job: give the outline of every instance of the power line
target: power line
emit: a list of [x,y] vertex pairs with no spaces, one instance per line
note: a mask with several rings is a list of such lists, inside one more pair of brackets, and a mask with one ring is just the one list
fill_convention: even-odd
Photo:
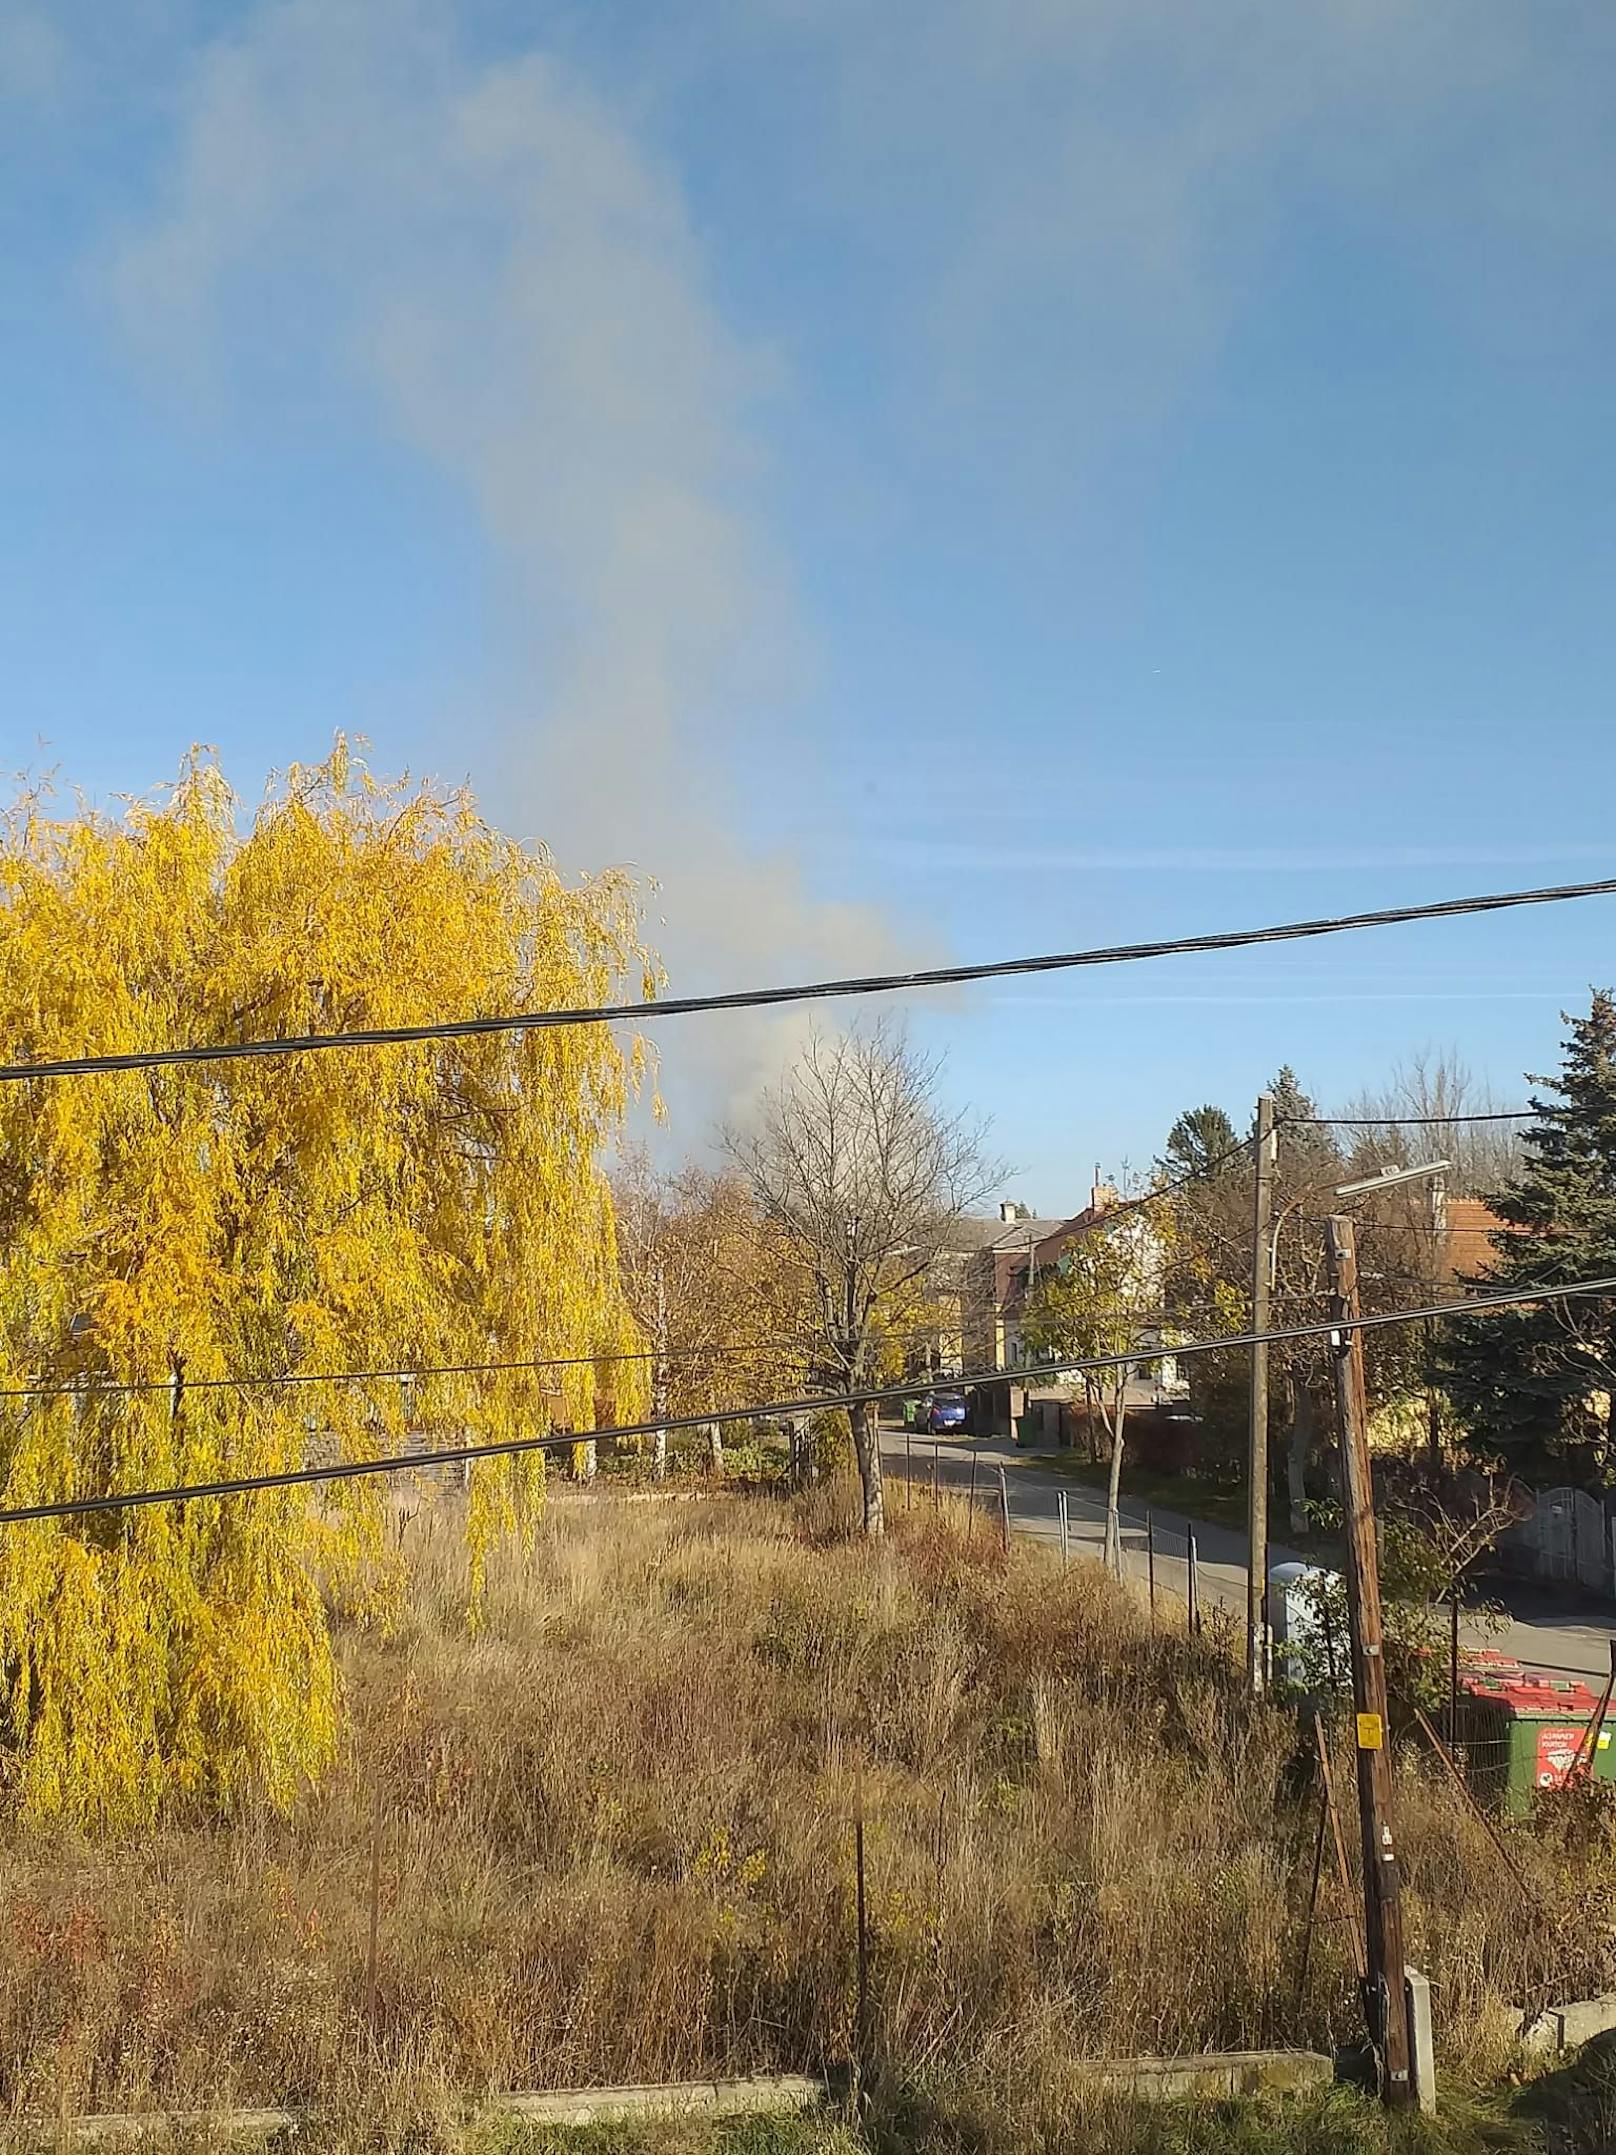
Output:
[[[627,1350],[596,1354],[471,1362],[449,1365],[379,1367],[333,1371],[287,1371],[179,1379],[180,1392],[267,1389],[328,1384],[420,1381],[453,1376],[540,1372],[555,1369],[663,1361],[684,1362],[723,1355],[757,1357],[772,1353],[811,1352],[823,1342],[813,1335],[740,1343],[718,1343],[690,1348]],[[0,1401],[62,1397],[83,1398],[169,1393],[176,1389],[176,1379],[169,1378],[52,1383],[0,1388]],[[881,1334],[882,1342],[909,1344],[935,1336],[936,1327],[919,1327]]]
[[[185,1393],[228,1389],[243,1390],[340,1383],[405,1382],[455,1376],[537,1372],[554,1369],[662,1361],[679,1362],[720,1355],[760,1356],[771,1353],[811,1352],[822,1343],[816,1336],[808,1335],[745,1343],[718,1343],[690,1348],[626,1350],[598,1354],[494,1360],[447,1365],[379,1367],[333,1371],[289,1371],[181,1379],[179,1388]],[[134,1396],[173,1392],[177,1381],[173,1376],[152,1379],[71,1381],[0,1388],[0,1400]],[[1249,1135],[1210,1161],[1158,1189],[1114,1206],[1087,1225],[1099,1228],[1213,1174],[1252,1143]],[[882,1334],[883,1341],[910,1345],[936,1337],[937,1326],[921,1326]],[[1202,1311],[1159,1311],[1140,1318],[1141,1323],[1163,1322]]]
[[1393,1116],[1287,1116],[1280,1118],[1280,1126],[1342,1127],[1375,1129],[1401,1127],[1441,1127],[1482,1123],[1516,1122],[1535,1119],[1537,1110],[1527,1109],[1444,1115]]
[[[826,1347],[823,1335],[801,1335],[738,1343],[720,1343],[684,1348],[630,1350],[558,1357],[502,1359],[446,1365],[392,1366],[330,1371],[289,1371],[179,1378],[177,1387],[184,1396],[203,1391],[274,1389],[348,1383],[412,1383],[446,1377],[533,1373],[557,1369],[655,1362],[688,1363],[721,1356],[757,1358],[772,1354],[809,1356]],[[0,1387],[0,1401],[61,1398],[83,1399],[168,1394],[176,1391],[175,1377],[144,1379],[71,1381]],[[1213,1305],[1193,1305],[1137,1313],[1134,1321],[1145,1327],[1219,1314]],[[935,1340],[942,1326],[920,1325],[880,1333],[878,1345],[910,1347]],[[905,1389],[952,1386],[967,1380],[934,1371],[932,1378],[915,1377]]]
[[1147,1207],[1161,1199],[1171,1196],[1194,1183],[1211,1179],[1227,1164],[1251,1148],[1257,1135],[1254,1130],[1197,1168],[1192,1169],[1135,1198],[1106,1209],[1093,1224],[1104,1225],[1122,1214]]
[[1568,885],[1492,894],[1232,931],[1071,952],[688,997],[431,1022],[416,1025],[209,1044],[108,1055],[87,1055],[0,1065],[0,1082],[292,1055],[344,1047],[375,1046],[597,1024],[827,1000],[963,984],[990,978],[1035,974],[1280,943],[1376,927],[1464,916],[1616,893],[1616,877]]
[[[1108,1230],[1117,1220],[1169,1198],[1194,1183],[1211,1179],[1228,1163],[1250,1148],[1255,1139],[1254,1131],[1227,1148],[1202,1165],[1130,1199],[1122,1200],[1097,1211],[1091,1206],[1086,1214],[1076,1215],[1072,1223],[1062,1223],[1072,1226],[1071,1241],[1079,1236]],[[1029,1260],[1039,1241],[1030,1240],[1025,1245],[1012,1242],[1007,1250],[1002,1240],[998,1245],[1002,1253],[1013,1257],[1025,1255]],[[1044,1236],[1041,1241],[1051,1240],[1054,1236]]]
[[[226,1479],[0,1509],[0,1525],[101,1514],[396,1473],[567,1448],[606,1436],[621,1439],[704,1428],[715,1420],[758,1421],[880,1403],[906,1396],[912,1383],[752,1404],[741,1408],[670,1417],[603,1430],[508,1439]],[[1427,1321],[1536,1302],[1616,1294],[1616,1275],[1547,1290],[1506,1293],[1421,1309],[1312,1321],[1300,1325],[1100,1357],[1076,1358],[1043,1365],[1040,1375],[1086,1374],[1202,1353]],[[1017,1373],[995,1369],[963,1373],[952,1382],[957,1385],[1013,1381]]]

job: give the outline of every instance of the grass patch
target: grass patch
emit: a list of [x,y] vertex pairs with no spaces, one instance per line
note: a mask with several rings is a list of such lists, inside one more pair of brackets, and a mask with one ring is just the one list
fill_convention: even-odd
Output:
[[[845,2065],[856,2035],[853,1817],[864,1811],[872,1937],[870,2023],[876,2142],[986,2154],[1044,2142],[1073,2105],[1062,2072],[1075,2056],[1299,2045],[1328,2051],[1359,2031],[1342,1907],[1328,1881],[1303,1987],[1302,1941],[1317,1808],[1293,1721],[1245,1698],[1238,1673],[1211,1643],[1151,1633],[1137,1599],[1090,1564],[1061,1569],[1033,1547],[1004,1556],[990,1527],[953,1503],[900,1514],[885,1548],[845,1538],[846,1498],[835,1491],[798,1507],[771,1500],[555,1505],[530,1550],[495,1553],[479,1627],[466,1624],[462,1546],[454,1520],[427,1507],[407,1526],[405,1605],[391,1630],[348,1626],[339,1639],[349,1729],[340,1767],[287,1818],[251,1810],[222,1825],[183,1820],[120,1842],[11,1831],[0,1847],[0,2114],[306,2107],[330,2122],[301,2144],[458,2144],[489,2090],[670,2081]],[[1454,2075],[1485,2076],[1509,2052],[1512,2000],[1612,1986],[1611,1855],[1507,1829],[1540,1902],[1587,1915],[1557,1938],[1527,1919],[1485,1835],[1422,1763],[1401,1759],[1398,1800],[1410,1955],[1432,1978],[1445,2060]],[[748,2121],[745,2135],[831,2131],[820,2122]],[[1129,2132],[1203,2130],[1156,2112]],[[1140,2139],[1140,2149],[1268,2143]],[[754,2138],[739,2155],[807,2155]]]
[[577,2132],[515,2128],[492,2141],[479,2138],[467,2155],[998,2155],[999,2150],[1035,2148],[1045,2155],[1269,2155],[1538,2155],[1544,2145],[1530,2121],[1499,2106],[1453,2096],[1438,2118],[1390,2117],[1374,2099],[1338,2086],[1320,2095],[1223,2103],[1067,2103],[1033,2118],[1014,2100],[951,2101],[935,2106],[915,2100],[877,2111],[862,2129],[833,2116],[591,2127]]
[[1045,2097],[1032,2104],[1014,2097],[949,2103],[935,2113],[917,2108],[874,2131],[875,2155],[1006,2155],[1006,2151],[1036,2148],[1044,2155],[1226,2155],[1483,2155],[1488,2152],[1541,2155],[1542,2145],[1533,2127],[1501,2106],[1451,2094],[1439,2116],[1391,2115],[1373,2098],[1342,2085],[1317,2094],[1223,2102],[1049,2104]]
[[834,2112],[821,2115],[606,2122],[575,2128],[537,2127],[516,2122],[477,2132],[467,2155],[864,2155],[865,2141]]
[[[1128,1510],[1160,1510],[1219,1523],[1243,1530],[1246,1523],[1246,1496],[1243,1482],[1150,1471],[1124,1458],[1121,1497]],[[1072,1448],[1055,1451],[1027,1452],[1026,1462],[1065,1480],[1076,1482],[1105,1494],[1110,1469],[1104,1462],[1092,1463]]]

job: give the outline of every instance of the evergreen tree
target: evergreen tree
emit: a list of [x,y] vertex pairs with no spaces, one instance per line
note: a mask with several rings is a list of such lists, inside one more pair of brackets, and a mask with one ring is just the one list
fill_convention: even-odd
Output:
[[[1173,1125],[1160,1164],[1165,1176],[1200,1175],[1170,1194],[1177,1232],[1167,1300],[1191,1335],[1211,1329],[1242,1330],[1251,1321],[1253,1152],[1244,1150],[1222,1166],[1212,1167],[1234,1140],[1234,1126],[1223,1110],[1205,1107],[1188,1111]],[[1288,1063],[1271,1080],[1276,1132],[1271,1214],[1277,1235],[1274,1317],[1278,1324],[1321,1312],[1318,1274],[1319,1222],[1342,1170],[1341,1156],[1330,1128],[1317,1122],[1317,1106]],[[1269,1358],[1275,1461],[1282,1437],[1293,1456],[1288,1473],[1299,1505],[1306,1459],[1327,1411],[1329,1372],[1327,1352],[1321,1342],[1306,1340],[1274,1345]],[[1235,1470],[1246,1456],[1249,1349],[1189,1359],[1190,1400],[1203,1419],[1203,1455]]]
[[[1616,1299],[1541,1304],[1453,1321],[1441,1353],[1444,1381],[1476,1451],[1499,1455],[1510,1468],[1529,1477],[1605,1478],[1612,1467],[1612,1394],[1616,1389]],[[1559,1097],[1533,1100],[1523,1168],[1491,1202],[1505,1225],[1492,1237],[1496,1256],[1486,1275],[1468,1284],[1492,1291],[1616,1274],[1616,996],[1598,990],[1586,1017],[1565,1017],[1570,1028],[1560,1075],[1531,1080]]]
[[1294,1070],[1287,1064],[1280,1069],[1270,1086],[1277,1137],[1274,1194],[1276,1207],[1305,1192],[1319,1192],[1321,1200],[1341,1172],[1341,1156],[1331,1129],[1316,1122],[1318,1110],[1314,1099],[1304,1090]]
[[1235,1166],[1232,1156],[1238,1143],[1232,1121],[1221,1107],[1209,1104],[1182,1113],[1169,1133],[1158,1167],[1164,1179],[1171,1182],[1214,1175],[1221,1165]]

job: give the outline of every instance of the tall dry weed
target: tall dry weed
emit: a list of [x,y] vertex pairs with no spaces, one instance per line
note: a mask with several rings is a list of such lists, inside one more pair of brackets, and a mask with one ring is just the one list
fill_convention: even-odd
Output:
[[[13,2111],[381,2102],[452,2108],[491,2088],[668,2079],[844,2061],[854,2040],[852,1818],[867,1818],[875,2061],[908,2082],[964,2068],[1043,2085],[1072,2055],[1336,2041],[1357,2031],[1341,1897],[1327,1880],[1304,1996],[1297,1979],[1316,1812],[1292,1719],[1249,1703],[1218,1647],[1151,1628],[1134,1600],[1093,1566],[1061,1572],[1032,1552],[1007,1562],[992,1537],[948,1509],[911,1513],[884,1550],[831,1537],[833,1496],[808,1516],[770,1503],[555,1503],[532,1550],[495,1559],[478,1628],[468,1629],[453,1523],[424,1512],[410,1526],[408,1604],[391,1636],[349,1628],[340,1641],[350,1729],[340,1770],[286,1819],[256,1814],[104,1844],[12,1833],[0,1854],[0,2096]],[[1406,1767],[1400,1792],[1412,1950],[1431,1975],[1449,2054],[1475,2064],[1507,2036],[1506,2004],[1545,1979],[1599,1988],[1610,1940],[1594,1926],[1553,1941],[1531,1928],[1487,1839],[1429,1772]],[[1519,1856],[1545,1900],[1567,1889],[1563,1855],[1519,1832]],[[370,1969],[372,1851],[381,1822],[376,1966]]]

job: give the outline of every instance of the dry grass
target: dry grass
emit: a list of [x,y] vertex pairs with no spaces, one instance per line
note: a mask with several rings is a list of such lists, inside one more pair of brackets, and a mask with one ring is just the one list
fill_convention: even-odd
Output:
[[[481,1631],[463,1625],[459,1563],[449,1522],[416,1521],[406,1617],[392,1637],[343,1636],[352,1737],[344,1768],[290,1820],[260,1816],[104,1845],[12,1835],[0,1859],[0,2101],[13,2112],[299,2104],[372,2119],[449,2113],[484,2091],[837,2065],[849,2055],[855,2010],[851,1818],[865,1806],[874,1938],[874,2047],[895,2086],[1056,2091],[1070,2055],[1339,2041],[1357,2033],[1357,2012],[1336,1900],[1328,1895],[1304,1999],[1296,1988],[1314,1820],[1289,1718],[1247,1706],[1217,1649],[1151,1633],[1134,1601],[1091,1566],[1062,1574],[1034,1553],[1006,1564],[986,1532],[919,1510],[885,1551],[871,1552],[782,1504],[556,1504],[531,1554],[495,1561]],[[1496,2064],[1508,2039],[1507,2005],[1543,1976],[1543,1951],[1487,1841],[1428,1774],[1407,1769],[1401,1797],[1412,1954],[1431,1974],[1449,2058],[1470,2070]],[[1609,1981],[1609,1930],[1586,1921],[1555,1966],[1562,1993]],[[1568,1891],[1572,1859],[1521,1832],[1520,1851],[1545,1896]],[[367,1970],[372,1852],[379,1834],[381,1885],[373,1999]]]

